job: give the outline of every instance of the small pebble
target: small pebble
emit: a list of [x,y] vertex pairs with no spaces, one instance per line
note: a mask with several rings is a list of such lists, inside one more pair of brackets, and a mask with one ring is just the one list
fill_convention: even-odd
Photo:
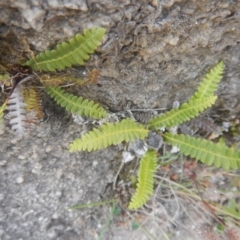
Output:
[[0,196],[0,201],[2,201],[5,197],[5,195],[1,193]]
[[18,158],[22,160],[23,160],[27,157],[23,155],[19,155]]
[[0,162],[0,166],[3,166],[7,164],[7,160],[1,160]]
[[32,156],[33,159],[37,159],[38,158],[38,154],[37,153],[33,153]]
[[46,153],[48,153],[52,151],[53,149],[53,147],[51,146],[47,146],[45,150]]
[[121,160],[125,163],[132,161],[134,159],[134,155],[130,152],[126,151],[123,151],[122,156],[123,156],[123,160]]
[[98,162],[99,161],[93,161],[92,165],[95,167],[96,165],[97,167]]
[[19,177],[16,179],[16,183],[20,184],[21,183],[24,181],[23,177]]

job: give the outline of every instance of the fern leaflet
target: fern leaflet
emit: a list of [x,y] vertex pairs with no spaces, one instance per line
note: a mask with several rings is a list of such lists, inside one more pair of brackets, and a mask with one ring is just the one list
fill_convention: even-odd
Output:
[[90,152],[90,151],[105,148],[113,144],[118,144],[124,141],[128,142],[133,141],[137,139],[144,139],[148,134],[149,130],[145,129],[144,126],[137,123],[130,119],[125,119],[120,122],[115,123],[108,123],[104,125],[99,129],[94,129],[81,137],[81,139],[77,139],[73,141],[73,142],[70,146],[70,152],[77,150],[78,151],[82,151],[86,150]]
[[83,65],[85,60],[89,59],[89,54],[93,53],[97,47],[101,44],[100,40],[101,41],[106,30],[103,28],[93,28],[84,30],[84,35],[77,34],[74,38],[70,39],[69,42],[63,42],[57,45],[56,50],[47,50],[41,53],[34,58],[26,62],[25,65],[30,66],[33,70],[38,71],[42,70],[45,71],[54,71],[57,69],[62,70],[75,64]]
[[173,109],[162,115],[158,116],[155,117],[150,120],[149,123],[150,128],[157,129],[163,127],[170,127],[178,125],[193,118],[197,116],[207,108],[214,104],[215,100],[216,100],[217,96],[209,96],[211,97],[207,97],[199,99],[193,99],[183,104],[177,109]]
[[170,133],[166,133],[163,135],[167,143],[175,145],[180,149],[182,153],[198,160],[209,165],[213,165],[218,168],[221,167],[226,170],[231,169],[235,170],[240,168],[240,151],[237,151],[232,148],[229,148],[222,143],[215,143],[208,141],[204,139],[194,138],[189,136],[183,135],[175,135]]
[[4,103],[0,108],[0,122],[1,124],[2,119],[4,115],[4,111],[6,108],[6,103]]
[[220,61],[218,64],[211,69],[210,70],[203,79],[200,85],[197,90],[194,94],[189,100],[191,100],[195,98],[200,98],[212,96],[215,91],[217,90],[218,84],[222,78],[223,73],[224,69],[224,65],[223,61]]
[[156,152],[153,150],[148,150],[144,157],[143,156],[140,162],[140,166],[138,174],[138,180],[136,192],[132,198],[130,203],[129,205],[129,209],[135,209],[139,208],[145,204],[153,193],[154,179],[154,173],[156,172],[157,164]]
[[83,115],[97,119],[102,118],[107,116],[107,112],[98,104],[91,101],[87,99],[83,99],[82,97],[78,97],[72,94],[67,93],[59,87],[52,87],[46,89],[48,94],[60,105],[72,113],[76,113],[80,115]]

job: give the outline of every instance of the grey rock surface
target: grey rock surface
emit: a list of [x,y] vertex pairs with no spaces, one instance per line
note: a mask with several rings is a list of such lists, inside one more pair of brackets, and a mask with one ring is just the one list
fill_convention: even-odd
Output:
[[[57,43],[67,39],[86,28],[101,26],[108,30],[103,44],[86,65],[89,69],[96,67],[101,70],[100,86],[83,87],[77,94],[97,101],[113,112],[127,109],[127,103],[131,102],[133,108],[171,108],[174,101],[184,102],[194,91],[208,69],[222,59],[226,65],[225,74],[218,91],[219,98],[215,107],[207,114],[213,117],[228,120],[235,116],[239,116],[240,106],[240,73],[239,69],[240,57],[240,2],[232,0],[199,1],[191,0],[112,1],[108,0],[99,1],[89,0],[84,1],[46,0],[41,1],[29,0],[0,0],[0,47],[1,59],[10,63],[51,47]],[[78,211],[69,211],[68,207],[80,203],[101,201],[101,196],[104,196],[107,184],[113,182],[114,174],[113,165],[120,166],[119,146],[92,153],[68,153],[68,144],[84,130],[81,126],[63,120],[61,113],[59,117],[40,123],[27,138],[20,139],[10,131],[6,123],[0,138],[0,238],[4,240],[21,239],[27,240],[70,239],[96,239],[106,221],[110,210],[108,206]],[[124,228],[114,225],[105,239],[148,239],[144,234],[133,235],[129,228]],[[178,239],[195,239],[188,235],[177,235]],[[58,116],[56,110],[50,109],[51,115]],[[160,236],[155,227],[153,226],[154,236]]]
[[71,135],[76,135],[79,131],[80,126],[63,126],[55,128],[49,123],[42,123],[30,136],[23,139],[17,137],[13,133],[7,132],[0,137],[6,141],[1,142],[0,178],[1,186],[1,198],[0,231],[1,239],[94,239],[103,223],[104,216],[100,215],[100,211],[96,210],[70,211],[69,207],[81,203],[88,203],[94,201],[101,201],[101,195],[104,191],[108,181],[112,181],[111,171],[109,169],[111,159],[115,153],[110,151],[100,152],[88,156],[86,153],[80,154],[70,154],[67,149]]

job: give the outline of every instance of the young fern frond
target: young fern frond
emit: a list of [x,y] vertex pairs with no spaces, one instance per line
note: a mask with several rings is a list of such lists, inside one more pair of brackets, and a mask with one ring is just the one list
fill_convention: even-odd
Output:
[[103,118],[107,116],[107,112],[98,104],[91,101],[87,99],[83,99],[82,97],[78,97],[72,94],[67,93],[59,87],[51,87],[46,89],[47,93],[60,105],[66,109],[66,110],[71,112],[72,113],[76,113],[79,115],[83,115],[97,119]]
[[180,149],[182,153],[198,160],[209,165],[213,165],[218,168],[221,167],[226,170],[231,169],[235,170],[240,168],[240,151],[235,150],[226,146],[222,143],[214,143],[210,141],[203,139],[196,138],[184,135],[177,135],[169,133],[165,133],[163,136],[166,142],[176,146]]
[[0,108],[0,124],[2,120],[2,119],[4,115],[4,112],[6,108],[6,103],[4,103]]
[[199,99],[194,99],[190,100],[186,103],[182,104],[179,108],[175,109],[173,109],[162,115],[152,118],[149,122],[149,127],[153,129],[157,129],[163,127],[169,127],[176,126],[197,116],[206,109],[214,104],[214,103],[217,98],[217,96],[209,96],[211,97],[206,97]]
[[218,84],[222,78],[222,77],[224,70],[224,65],[223,61],[220,61],[219,63],[212,68],[210,70],[203,79],[200,85],[197,90],[194,94],[189,100],[195,99],[198,98],[198,99],[200,98],[212,96],[217,89],[218,85]]
[[73,141],[70,146],[70,152],[75,151],[82,151],[86,150],[89,151],[102,149],[107,147],[111,145],[115,145],[125,141],[127,142],[136,140],[137,139],[144,139],[148,134],[149,130],[144,128],[144,126],[137,123],[130,119],[125,119],[120,122],[114,123],[107,123],[106,125],[102,125],[100,129],[96,129],[96,128],[84,135],[79,139]]
[[69,42],[63,42],[57,45],[56,50],[47,50],[41,53],[34,58],[26,62],[25,65],[30,66],[33,70],[38,71],[42,70],[45,71],[54,71],[57,69],[62,70],[73,65],[83,65],[85,60],[89,59],[89,54],[93,53],[100,44],[104,34],[106,30],[103,28],[93,28],[84,30],[84,35],[77,34],[74,38],[70,39]]
[[131,199],[131,201],[129,205],[129,209],[136,209],[141,207],[148,201],[150,197],[153,193],[154,181],[154,174],[156,171],[157,165],[157,161],[156,152],[153,150],[148,150],[146,154],[142,158],[140,162],[140,165],[138,175],[138,179],[137,188],[135,193]]
[[40,96],[39,92],[33,88],[27,88],[23,90],[23,95],[25,103],[27,104],[26,109],[27,112],[32,112],[32,111],[36,113],[36,117],[40,119],[42,119],[44,115],[43,112],[41,103]]

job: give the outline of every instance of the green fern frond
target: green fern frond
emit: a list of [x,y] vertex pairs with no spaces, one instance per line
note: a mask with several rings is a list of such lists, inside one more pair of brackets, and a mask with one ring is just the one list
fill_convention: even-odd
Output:
[[224,70],[224,65],[223,61],[220,61],[219,63],[212,68],[210,70],[203,79],[200,85],[197,90],[194,94],[189,100],[191,100],[195,98],[200,98],[212,96],[217,89],[218,85],[218,84],[222,78]]
[[30,66],[33,70],[38,71],[42,70],[45,71],[54,71],[57,69],[62,70],[66,68],[76,64],[83,65],[85,60],[89,59],[89,54],[93,53],[97,47],[101,44],[100,40],[101,41],[106,30],[103,28],[93,28],[84,30],[84,35],[77,34],[74,38],[70,39],[69,42],[63,42],[58,44],[55,50],[47,50],[41,53],[34,58],[26,62],[25,65]]
[[153,193],[154,181],[154,174],[156,171],[157,165],[157,161],[156,152],[153,150],[148,150],[144,157],[143,156],[140,162],[140,166],[138,174],[138,180],[136,192],[132,198],[130,203],[129,205],[129,209],[135,209],[139,208],[145,204]]
[[82,97],[78,97],[72,94],[67,93],[59,87],[51,87],[46,89],[47,93],[60,105],[72,113],[76,113],[80,115],[83,115],[97,119],[103,118],[107,116],[107,112],[98,104],[91,101],[87,99],[83,99]]
[[215,143],[208,141],[204,139],[194,138],[189,136],[183,135],[175,135],[170,133],[166,133],[162,136],[164,136],[165,141],[171,144],[176,146],[180,149],[182,153],[198,160],[209,165],[213,165],[218,168],[221,167],[226,170],[231,169],[235,170],[240,168],[240,151],[234,150],[233,148],[229,148],[222,143]]
[[79,139],[74,140],[70,147],[70,152],[75,151],[82,151],[86,150],[89,151],[96,150],[108,147],[108,146],[118,144],[124,141],[128,142],[133,141],[137,139],[144,139],[148,134],[149,130],[144,128],[144,126],[137,123],[130,119],[125,119],[120,122],[114,123],[108,123],[104,125],[99,129],[96,128],[84,135]]
[[217,96],[209,96],[211,97],[207,97],[199,99],[193,99],[183,104],[177,109],[173,109],[162,115],[152,118],[149,122],[149,127],[153,129],[157,129],[163,127],[169,127],[176,126],[197,116],[202,112],[209,107],[213,105],[217,98]]

